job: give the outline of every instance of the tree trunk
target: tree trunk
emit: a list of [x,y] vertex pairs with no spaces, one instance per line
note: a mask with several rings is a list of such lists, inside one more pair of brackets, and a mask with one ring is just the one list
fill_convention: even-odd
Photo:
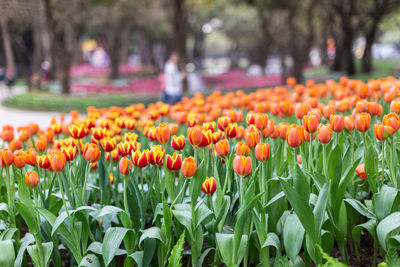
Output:
[[281,66],[281,83],[284,84],[286,83],[287,75],[286,55],[286,54],[285,50],[281,48],[280,50],[279,48],[279,58]]
[[343,52],[342,45],[339,41],[335,40],[336,48],[334,61],[332,66],[332,70],[335,71],[340,71],[344,69],[342,69],[343,63],[342,65],[343,57]]
[[180,65],[183,66],[186,64],[186,46],[187,24],[187,15],[185,5],[185,0],[172,0],[173,11],[172,14],[173,19],[172,23],[173,33],[173,44],[176,51],[179,55],[180,59]]
[[130,46],[131,29],[128,23],[126,23],[126,26],[122,29],[121,36],[121,40],[120,59],[121,63],[128,63]]
[[196,31],[194,35],[194,41],[193,54],[192,59],[196,66],[197,67],[201,68],[202,67],[203,49],[204,38],[205,36],[202,30],[201,29],[197,31]]
[[11,43],[11,40],[8,29],[7,24],[6,18],[2,16],[0,16],[0,24],[3,42],[4,51],[6,59],[6,69],[9,70],[15,75],[15,70],[16,72],[15,65],[15,61]]
[[345,70],[348,76],[349,75],[353,75],[355,74],[355,70],[354,59],[352,48],[353,44],[353,35],[351,31],[346,31],[345,33],[343,45],[343,60],[342,64],[344,64],[343,70]]
[[373,23],[370,28],[365,37],[366,40],[366,44],[364,52],[362,59],[362,72],[365,73],[371,73],[373,69],[372,47],[375,41],[379,21],[375,20],[374,19]]

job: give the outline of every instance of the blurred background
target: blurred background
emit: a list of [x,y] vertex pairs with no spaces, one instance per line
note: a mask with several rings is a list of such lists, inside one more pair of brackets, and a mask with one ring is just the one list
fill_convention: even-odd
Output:
[[287,77],[294,77],[297,81],[337,79],[344,75],[356,79],[367,80],[389,75],[398,76],[400,72],[400,0],[164,0],[0,0],[0,95],[4,106],[24,109],[66,112],[72,109],[82,110],[91,105],[99,107],[114,105],[124,106],[138,102],[146,103],[161,99],[165,86],[163,75],[166,62],[173,51],[179,55],[178,67],[183,74],[183,91],[186,96],[198,91],[206,93],[215,90],[253,89],[284,84]]

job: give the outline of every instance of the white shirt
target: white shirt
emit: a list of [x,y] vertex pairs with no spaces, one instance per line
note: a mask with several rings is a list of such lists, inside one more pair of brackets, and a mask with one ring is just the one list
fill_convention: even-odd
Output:
[[165,87],[166,85],[165,91],[167,94],[176,96],[177,95],[181,95],[182,93],[182,75],[179,70],[177,65],[172,62],[168,61],[165,65],[164,73],[165,77]]

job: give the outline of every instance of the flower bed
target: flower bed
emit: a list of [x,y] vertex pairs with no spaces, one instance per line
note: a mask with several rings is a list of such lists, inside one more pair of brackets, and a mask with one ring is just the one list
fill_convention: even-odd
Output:
[[398,147],[400,120],[399,82],[392,77],[364,82],[344,78],[338,82],[330,81],[319,84],[309,80],[305,85],[297,85],[293,78],[288,79],[286,86],[258,90],[249,94],[239,91],[223,94],[218,91],[207,97],[199,93],[172,106],[161,103],[131,105],[127,107],[89,108],[85,118],[73,110],[68,121],[63,117],[54,118],[48,128],[40,129],[34,122],[15,128],[6,125],[2,126],[0,149],[0,207],[0,266],[21,266],[30,261],[36,266],[69,264],[84,266],[128,266],[136,264],[140,266],[217,266],[346,266],[372,266],[384,260],[388,266],[398,266],[399,234],[400,226],[399,197],[400,179],[398,161],[400,155]]

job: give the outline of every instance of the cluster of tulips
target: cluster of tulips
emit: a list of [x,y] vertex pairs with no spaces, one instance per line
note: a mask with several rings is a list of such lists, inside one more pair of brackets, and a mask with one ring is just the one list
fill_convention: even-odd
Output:
[[[208,96],[197,94],[174,105],[159,103],[102,109],[88,108],[85,118],[73,110],[68,121],[63,117],[54,118],[47,129],[40,129],[35,122],[23,127],[2,126],[0,138],[0,266],[24,266],[31,262],[36,266],[64,266],[68,264],[72,266],[181,266],[186,263],[195,266],[305,266],[331,264],[341,265],[362,263],[366,253],[371,254],[369,265],[373,266],[382,261],[389,266],[399,266],[400,228],[400,186],[398,138],[400,105],[400,82],[392,77],[364,82],[342,77],[339,82],[329,81],[319,84],[309,81],[303,86],[292,78],[288,79],[286,86],[258,90],[247,94],[241,90],[223,95],[217,91]],[[336,251],[339,259],[328,256]]]

